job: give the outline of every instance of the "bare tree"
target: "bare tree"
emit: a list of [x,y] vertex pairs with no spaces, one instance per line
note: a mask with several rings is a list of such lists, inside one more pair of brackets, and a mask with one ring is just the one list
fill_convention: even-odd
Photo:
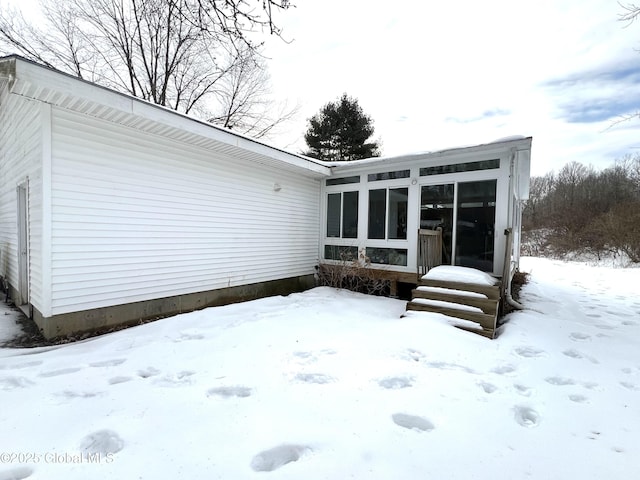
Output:
[[557,175],[549,173],[543,177],[531,177],[531,195],[523,213],[523,236],[529,253],[540,254],[564,255],[573,252],[585,252],[599,256],[604,253],[625,253],[632,262],[640,262],[640,155],[629,155],[619,160],[611,167],[598,171],[574,161],[564,166]]
[[270,88],[270,78],[262,57],[253,55],[248,50],[237,57],[231,68],[218,83],[217,88],[218,103],[219,107],[209,121],[230,129],[238,130],[255,138],[261,138],[267,135],[283,123],[291,119],[299,111],[299,106],[290,107],[287,103],[278,103],[271,97]]
[[[273,110],[260,115],[254,112],[262,111],[261,97],[268,93],[262,82],[266,74],[266,66],[259,58],[261,44],[255,42],[256,30],[266,30],[270,34],[280,35],[282,31],[274,24],[274,12],[290,7],[286,0],[40,0],[45,24],[39,27],[28,21],[19,10],[11,9],[0,10],[0,49],[8,53],[11,49],[32,60],[100,84],[182,112],[195,114],[248,133],[269,132],[269,126],[279,124],[284,119],[268,116]],[[242,108],[236,108],[231,122],[221,121],[210,113],[238,103],[226,97],[236,92],[228,84],[248,85],[257,84],[262,89],[254,88],[251,95],[244,95]]]

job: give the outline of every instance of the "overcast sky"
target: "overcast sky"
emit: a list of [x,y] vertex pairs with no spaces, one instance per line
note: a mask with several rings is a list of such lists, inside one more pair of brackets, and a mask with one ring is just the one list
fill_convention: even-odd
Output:
[[627,153],[640,153],[640,119],[611,126],[622,115],[640,111],[640,51],[640,22],[626,27],[617,17],[624,11],[615,0],[540,0],[536,2],[515,0],[458,0],[454,2],[415,0],[382,1],[374,0],[293,0],[296,6],[276,18],[289,44],[270,37],[266,47],[275,95],[301,105],[299,119],[271,143],[298,152],[305,149],[306,120],[328,102],[336,99],[344,92],[358,99],[365,112],[373,118],[377,136],[382,141],[383,155],[388,156],[489,142],[510,135],[533,136],[532,174],[540,175],[575,160],[601,169]]

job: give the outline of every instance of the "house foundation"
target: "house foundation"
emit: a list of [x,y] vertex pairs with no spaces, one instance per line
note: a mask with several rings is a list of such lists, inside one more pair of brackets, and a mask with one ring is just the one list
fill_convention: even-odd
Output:
[[[131,326],[149,320],[158,319],[202,309],[207,307],[224,305],[272,296],[285,295],[306,290],[315,286],[315,277],[311,275],[302,276],[246,285],[213,290],[100,308],[46,317],[33,306],[26,313],[36,324],[45,338],[49,339],[79,333],[93,332],[123,325]],[[17,292],[10,286],[10,292]]]

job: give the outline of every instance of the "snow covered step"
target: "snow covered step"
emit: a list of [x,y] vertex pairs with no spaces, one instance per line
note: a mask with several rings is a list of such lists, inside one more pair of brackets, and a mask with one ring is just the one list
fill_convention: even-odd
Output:
[[493,286],[499,283],[499,280],[487,273],[473,268],[457,266],[444,265],[440,265],[429,270],[421,279],[430,280],[458,282],[477,285]]
[[417,303],[424,305],[429,305],[443,307],[470,312],[484,313],[480,308],[463,304],[445,301],[428,299],[426,298],[413,298],[412,302]]
[[501,283],[500,280],[482,271],[467,267],[442,265],[433,268],[420,278],[420,286],[427,286],[474,292],[486,295],[489,299],[499,299]]
[[436,287],[454,290],[473,292],[485,295],[490,299],[499,300],[500,298],[500,282],[494,285],[485,285],[468,283],[445,280],[436,280],[425,278],[423,277],[420,281],[420,286]]
[[489,314],[495,314],[498,308],[499,300],[487,298],[487,295],[479,293],[453,289],[437,287],[418,287],[412,291],[412,300],[425,299],[450,302],[479,308],[483,312]]
[[427,292],[448,293],[476,298],[484,298],[484,299],[488,298],[487,295],[479,293],[467,291],[451,289],[448,288],[436,287],[420,286],[416,288],[418,290]]
[[458,304],[455,309],[449,306],[440,305],[433,303],[429,304],[413,300],[407,303],[407,310],[439,313],[453,317],[471,321],[480,324],[484,330],[472,330],[480,334],[493,338],[496,325],[496,315],[492,315],[476,311],[462,310]]
[[[453,266],[439,266],[433,268],[421,277],[416,289],[412,290],[412,301],[407,303],[407,311],[431,312],[443,314],[449,317],[462,320],[456,327],[475,332],[494,339],[500,303],[501,287],[501,281],[487,273],[472,268]],[[482,329],[472,328],[464,321],[476,323]]]

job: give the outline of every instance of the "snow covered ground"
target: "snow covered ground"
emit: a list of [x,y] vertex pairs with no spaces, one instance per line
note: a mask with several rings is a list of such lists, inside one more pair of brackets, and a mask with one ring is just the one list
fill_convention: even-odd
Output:
[[5,294],[0,293],[0,345],[7,341],[15,338],[22,333],[22,331],[18,320],[22,314],[15,308],[12,308],[4,303]]
[[69,345],[31,349],[0,349],[0,479],[262,479],[568,479],[634,479],[640,467],[640,269],[607,268],[525,257],[521,269],[531,272],[530,283],[523,288],[522,301],[530,310],[512,313],[500,337],[493,341],[449,326],[437,314],[415,313],[401,319],[405,302],[322,288],[303,293],[193,312]]

